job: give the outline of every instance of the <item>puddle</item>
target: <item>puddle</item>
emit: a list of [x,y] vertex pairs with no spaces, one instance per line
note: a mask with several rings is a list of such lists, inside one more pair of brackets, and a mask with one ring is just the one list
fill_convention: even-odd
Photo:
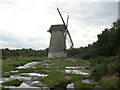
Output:
[[35,68],[34,66],[39,63],[42,63],[40,62],[32,62],[28,63],[22,66],[16,67],[18,69],[24,69],[32,67]]
[[[7,86],[5,87],[12,88],[38,88],[39,86],[39,89],[37,90],[41,89],[40,90],[43,88],[49,89],[48,88],[43,82],[39,81],[40,79],[49,76],[46,74],[32,73],[20,73],[18,74],[12,75],[8,78],[0,78],[0,84],[4,82],[12,81],[13,80],[18,79],[23,81],[23,83],[19,86],[17,87],[13,86],[9,87]],[[36,68],[35,65],[40,63],[42,62],[32,62],[28,63],[22,66],[16,67],[18,69],[35,68]],[[19,71],[20,70],[16,70],[12,71],[9,71],[12,73],[18,73]],[[54,65],[52,64],[43,64],[46,65]],[[9,73],[9,72],[5,72],[8,73]]]
[[46,68],[51,68],[49,67],[55,64],[49,64],[45,63],[41,65],[46,66]]
[[82,66],[80,67],[65,67],[64,73],[65,72],[66,73],[79,74],[85,76],[89,76],[90,75],[90,71],[86,69],[84,69],[86,68]]
[[7,88],[40,88],[38,87],[32,87],[27,84],[23,82],[20,86],[17,87],[13,86],[4,86]]
[[1,77],[0,80],[0,84],[4,82]]
[[32,81],[26,84],[29,84],[30,86],[43,87],[47,87],[43,82],[39,81]]
[[81,83],[88,84],[96,84],[98,83],[90,79],[85,79],[81,81],[83,82]]
[[66,69],[79,69],[81,67],[66,67]]
[[9,71],[12,73],[18,73],[18,70],[14,70],[16,71]]
[[11,81],[16,79],[23,80],[23,81],[30,80],[32,78],[30,77],[24,77],[17,75],[13,75],[13,76],[8,77],[10,78],[2,78],[1,77],[0,82],[4,83],[2,82],[6,82]]
[[19,74],[22,75],[34,77],[44,77],[49,76],[47,74],[43,74],[33,73],[23,73]]
[[[8,78],[2,78],[0,79],[0,83],[11,81],[17,79],[24,81],[23,82],[23,84],[18,87],[17,88],[23,88],[21,87],[25,88],[27,88],[31,87],[29,88],[33,87],[31,88],[40,87],[48,87],[42,82],[38,80],[41,78],[43,78],[49,76],[46,74],[32,73],[23,73],[19,74],[13,75]],[[10,87],[7,88],[15,88],[17,87],[12,87],[14,86]],[[23,76],[20,75],[25,75]]]
[[70,59],[66,59],[66,60],[76,62],[74,61],[77,61],[72,58],[68,58]]
[[66,73],[78,74],[86,76],[89,76],[90,74],[91,73],[84,72],[80,70],[65,70],[65,74]]
[[89,73],[81,71],[82,70],[73,70],[72,73],[75,74],[87,75],[88,77]]
[[74,89],[74,83],[70,83],[72,84],[68,84],[66,88],[70,89],[68,88],[73,89]]
[[49,64],[46,63],[42,65],[48,66],[55,65],[53,64]]
[[4,74],[9,74],[11,72],[4,72]]
[[44,60],[44,62],[51,62],[51,60]]

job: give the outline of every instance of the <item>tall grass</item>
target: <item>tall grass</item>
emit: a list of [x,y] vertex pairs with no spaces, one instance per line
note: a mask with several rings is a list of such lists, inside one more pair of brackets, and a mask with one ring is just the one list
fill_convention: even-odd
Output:
[[101,57],[103,58],[99,57],[91,60],[91,64],[93,65],[90,65],[94,68],[92,72],[92,76],[91,77],[98,81],[100,81],[100,83],[103,87],[110,88],[117,88],[118,86],[118,82],[119,72],[120,62],[118,62],[119,60],[117,56],[113,56],[115,57],[109,57],[105,58],[107,57]]
[[118,77],[114,75],[112,76],[104,76],[100,81],[101,86],[107,88],[118,88]]

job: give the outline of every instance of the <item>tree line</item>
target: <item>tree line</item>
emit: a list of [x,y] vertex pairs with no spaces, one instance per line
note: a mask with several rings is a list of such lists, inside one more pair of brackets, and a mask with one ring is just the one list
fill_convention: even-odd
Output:
[[42,57],[47,56],[48,52],[48,48],[47,48],[43,50],[34,50],[30,48],[28,49],[23,49],[25,48],[21,49],[11,50],[7,48],[3,49],[2,50],[2,57],[3,59],[8,58],[14,57],[12,58],[17,57]]
[[107,27],[104,31],[103,30],[101,34],[97,35],[98,39],[97,41],[92,44],[90,44],[86,47],[74,48],[70,50],[68,50],[68,53],[69,57],[75,57],[83,59],[89,59],[94,58],[100,56],[107,56],[105,57],[120,55],[120,20],[117,20],[117,21],[113,23],[111,28],[108,29]]

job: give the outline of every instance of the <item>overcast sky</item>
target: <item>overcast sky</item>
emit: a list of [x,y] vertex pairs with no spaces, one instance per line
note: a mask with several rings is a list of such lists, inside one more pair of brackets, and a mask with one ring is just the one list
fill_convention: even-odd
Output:
[[91,44],[97,40],[97,35],[101,33],[104,29],[105,28],[110,28],[112,24],[112,23],[116,21],[118,17],[118,1],[120,0],[0,0],[0,48],[4,48],[17,49],[23,48],[42,49],[49,47],[50,35],[51,34],[46,31],[50,28],[51,25],[58,24],[62,24],[61,18],[60,17],[56,9],[58,6],[60,10],[65,21],[66,23],[67,16],[69,13],[70,17],[68,27],[70,34],[71,34],[75,49],[76,48],[83,46],[88,46],[86,45]]

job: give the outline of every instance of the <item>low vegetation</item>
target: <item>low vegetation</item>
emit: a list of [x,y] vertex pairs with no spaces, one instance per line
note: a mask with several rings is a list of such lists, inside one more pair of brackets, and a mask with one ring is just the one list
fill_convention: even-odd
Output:
[[101,86],[107,88],[118,88],[118,76],[113,75],[111,76],[104,76],[100,81]]
[[101,57],[93,59],[92,61],[91,59],[91,65],[94,69],[92,72],[92,76],[91,77],[98,81],[99,81],[101,86],[107,88],[118,88],[119,76],[119,71],[120,63],[118,57],[119,56],[116,56],[112,57],[107,58],[109,57],[106,58],[105,56],[104,58],[102,57],[101,59]]
[[20,86],[22,82],[21,80],[17,79],[15,80],[14,80],[2,83],[3,86]]

